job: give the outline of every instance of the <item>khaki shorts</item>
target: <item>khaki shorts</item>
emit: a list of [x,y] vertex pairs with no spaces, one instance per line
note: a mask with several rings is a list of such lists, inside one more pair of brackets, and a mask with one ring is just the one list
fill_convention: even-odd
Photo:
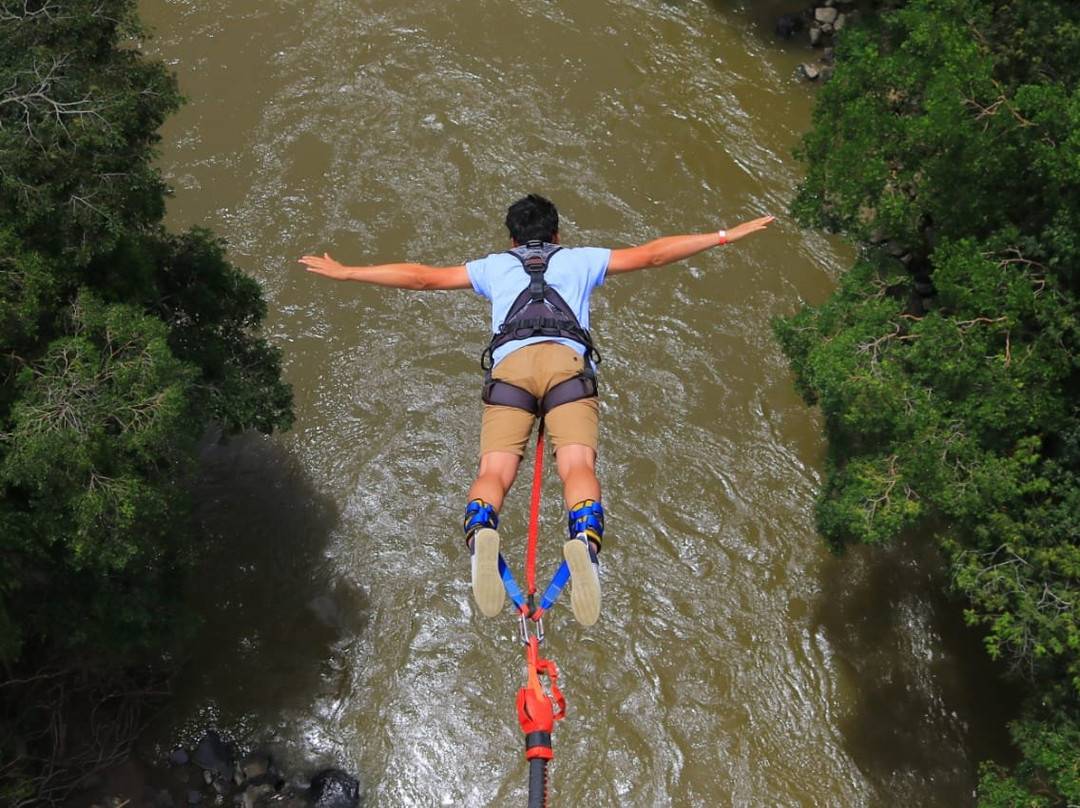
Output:
[[[555,385],[578,374],[583,370],[584,358],[576,350],[560,343],[544,342],[528,345],[511,352],[492,369],[493,377],[521,387],[540,399]],[[550,410],[544,418],[546,436],[555,452],[564,445],[581,444],[597,449],[598,437],[598,404],[596,396],[567,403]],[[485,404],[482,419],[480,445],[480,455],[495,451],[512,452],[522,457],[536,419],[531,413],[515,407]]]

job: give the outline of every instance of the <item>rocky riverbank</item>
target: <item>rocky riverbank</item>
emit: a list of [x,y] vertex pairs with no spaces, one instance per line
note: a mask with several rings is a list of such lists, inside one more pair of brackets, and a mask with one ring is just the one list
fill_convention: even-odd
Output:
[[821,55],[817,62],[805,62],[800,65],[800,74],[809,81],[826,78],[833,64],[833,43],[836,33],[853,20],[858,13],[859,0],[819,0],[802,9],[781,15],[775,29],[777,35],[787,39],[803,38],[814,48],[820,50]]
[[88,779],[66,804],[65,808],[271,808],[359,808],[361,791],[359,782],[349,774],[335,768],[323,768],[304,778],[279,771],[271,755],[263,751],[246,752],[223,740],[216,732],[207,732],[193,748],[178,747],[164,760],[149,765],[132,757]]

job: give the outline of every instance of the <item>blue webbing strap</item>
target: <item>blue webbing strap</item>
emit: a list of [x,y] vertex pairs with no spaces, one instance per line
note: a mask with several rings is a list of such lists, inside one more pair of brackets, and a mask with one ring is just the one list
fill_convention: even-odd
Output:
[[499,573],[501,577],[507,594],[519,611],[525,609],[527,610],[525,598],[502,554],[500,552],[498,560]]
[[[540,605],[541,612],[546,612],[554,605],[570,578],[570,571],[567,563],[563,561],[541,596]],[[501,553],[499,557],[499,572],[507,594],[519,612],[524,609],[528,611],[524,595],[513,574]]]
[[570,577],[570,571],[565,559],[542,594],[540,608],[545,611],[551,608],[554,604],[568,581]]

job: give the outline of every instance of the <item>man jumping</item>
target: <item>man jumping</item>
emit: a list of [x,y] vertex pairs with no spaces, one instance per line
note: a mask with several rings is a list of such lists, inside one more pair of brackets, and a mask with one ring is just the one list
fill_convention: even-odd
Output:
[[568,538],[562,551],[570,571],[571,606],[576,619],[586,627],[598,621],[600,606],[598,559],[605,529],[600,485],[595,472],[598,432],[596,365],[600,358],[589,332],[590,296],[607,276],[671,264],[717,246],[734,243],[769,226],[775,217],[765,216],[719,231],[663,237],[631,248],[564,247],[559,244],[559,217],[554,203],[533,193],[511,205],[505,217],[512,249],[456,266],[438,267],[406,262],[349,268],[325,254],[300,258],[307,270],[333,279],[415,290],[471,289],[491,301],[493,336],[481,362],[488,371],[484,384],[479,469],[468,495],[463,528],[471,558],[473,595],[485,616],[496,616],[503,606],[504,588],[498,568],[499,549],[498,514],[516,475],[535,422],[542,417],[552,445],[568,511]]

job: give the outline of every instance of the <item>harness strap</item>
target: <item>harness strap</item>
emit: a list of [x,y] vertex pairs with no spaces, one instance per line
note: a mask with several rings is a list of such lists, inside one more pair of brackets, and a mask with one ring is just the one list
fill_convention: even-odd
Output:
[[490,377],[486,378],[482,391],[482,399],[485,403],[513,407],[524,410],[534,415],[545,415],[557,406],[598,395],[597,379],[594,373],[590,370],[565,380],[552,387],[541,401],[524,389],[511,383]]
[[482,389],[482,399],[484,403],[489,404],[514,407],[528,412],[535,416],[539,413],[540,403],[537,398],[523,388],[501,380],[489,377],[485,382]]
[[529,291],[531,300],[538,303],[543,301],[546,288],[544,277],[550,256],[559,251],[560,247],[549,249],[545,254],[543,242],[529,242],[526,247],[531,253],[523,256],[521,252],[510,251],[518,257],[529,276]]
[[509,251],[521,264],[529,279],[528,284],[511,304],[505,318],[482,353],[480,363],[484,371],[490,371],[494,364],[494,352],[508,343],[533,337],[558,337],[576,342],[584,348],[586,361],[598,365],[602,358],[594,346],[590,332],[581,326],[576,315],[557,290],[546,283],[545,275],[550,257],[563,248],[540,241],[531,241]]
[[478,529],[483,528],[497,529],[499,520],[498,515],[493,506],[481,499],[474,499],[467,503],[463,525],[466,544],[469,545],[473,535]]
[[550,389],[541,402],[541,409],[545,415],[551,410],[563,404],[587,398],[596,397],[598,393],[596,375],[590,372],[584,372],[561,382]]
[[568,511],[568,532],[571,539],[581,533],[585,533],[591,541],[595,542],[596,546],[595,552],[599,554],[602,544],[605,520],[603,507],[600,501],[587,499],[578,503]]

